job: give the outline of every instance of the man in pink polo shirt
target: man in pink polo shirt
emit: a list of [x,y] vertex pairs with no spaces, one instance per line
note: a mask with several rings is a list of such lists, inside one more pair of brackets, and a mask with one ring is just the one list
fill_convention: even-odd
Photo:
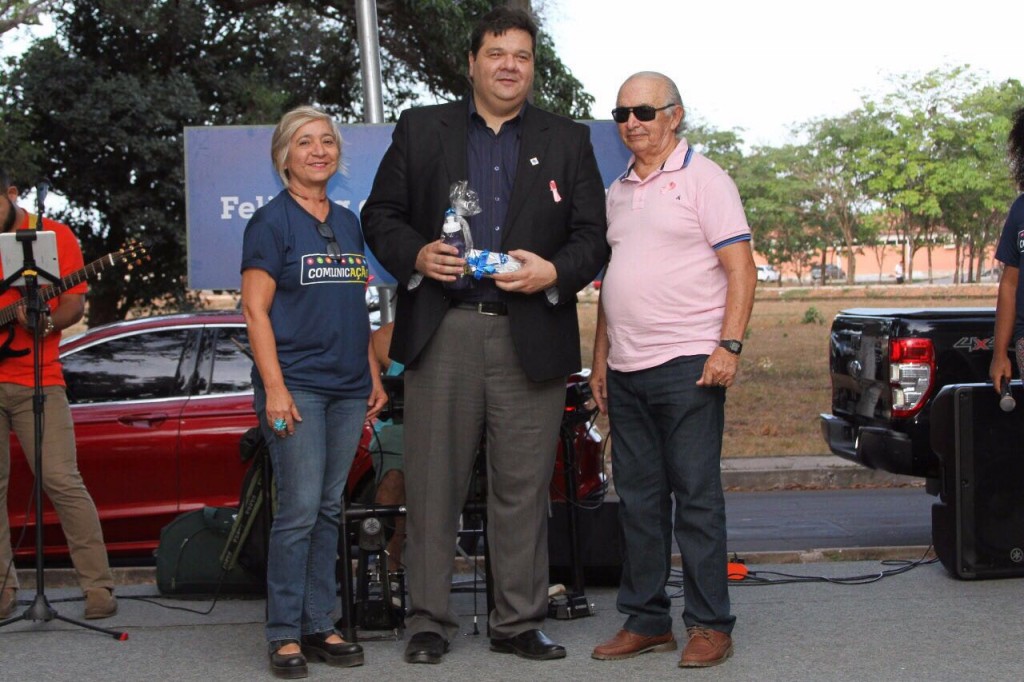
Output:
[[626,172],[610,186],[607,201],[611,255],[601,289],[591,382],[600,408],[610,416],[614,482],[619,498],[626,553],[617,606],[627,618],[622,630],[592,651],[595,659],[612,660],[676,648],[666,584],[670,570],[673,531],[683,560],[684,618],[688,639],[678,666],[703,667],[719,664],[732,654],[731,633],[735,619],[730,610],[727,576],[726,522],[720,468],[726,389],[735,382],[744,333],[749,320],[756,282],[749,229],[736,185],[718,165],[694,152],[680,132],[685,113],[677,87],[663,74],[644,72],[633,75],[621,86],[613,114],[623,141],[633,154]]

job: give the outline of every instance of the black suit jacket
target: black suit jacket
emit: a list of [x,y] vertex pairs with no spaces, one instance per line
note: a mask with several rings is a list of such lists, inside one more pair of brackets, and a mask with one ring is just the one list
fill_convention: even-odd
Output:
[[[544,292],[529,295],[506,294],[514,344],[523,369],[530,380],[541,381],[568,375],[580,369],[580,342],[575,295],[597,275],[607,260],[605,192],[586,126],[528,105],[523,113],[519,159],[502,240],[502,252],[523,248],[553,262],[557,271],[558,305],[550,305]],[[399,281],[391,357],[412,368],[450,306],[441,282],[428,278],[410,292],[406,286],[415,272],[415,260],[422,246],[439,238],[452,182],[468,179],[467,150],[468,103],[464,101],[403,111],[393,133],[392,143],[379,166],[370,195],[360,214],[366,241],[380,262]],[[549,183],[555,181],[562,201],[555,201]]]

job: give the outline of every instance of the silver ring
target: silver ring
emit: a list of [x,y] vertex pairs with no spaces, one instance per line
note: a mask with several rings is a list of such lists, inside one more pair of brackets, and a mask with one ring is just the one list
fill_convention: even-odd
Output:
[[276,431],[282,431],[286,429],[287,423],[284,418],[276,418],[273,423],[273,429]]

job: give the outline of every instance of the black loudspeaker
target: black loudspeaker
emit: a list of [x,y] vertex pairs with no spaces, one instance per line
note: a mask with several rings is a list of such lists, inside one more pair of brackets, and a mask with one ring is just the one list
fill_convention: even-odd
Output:
[[[618,518],[618,499],[607,496],[597,507],[590,507],[587,502],[582,502],[578,511],[578,535],[585,582],[589,586],[618,586],[622,568],[623,548],[622,533]],[[551,502],[552,515],[548,520],[549,572],[550,582],[572,584],[572,563],[568,529],[567,502]]]
[[989,384],[959,384],[945,387],[934,399],[931,414],[931,440],[933,448],[942,461],[942,484],[939,502],[932,508],[932,537],[936,553],[947,570],[956,577],[966,579],[1024,577],[1024,389],[1014,383],[1011,393],[1017,404],[1008,412],[1000,408],[1000,397]]

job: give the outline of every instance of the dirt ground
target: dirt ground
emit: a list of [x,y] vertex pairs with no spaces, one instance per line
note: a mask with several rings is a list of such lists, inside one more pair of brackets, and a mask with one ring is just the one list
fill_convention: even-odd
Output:
[[[881,285],[802,287],[759,286],[743,350],[739,380],[728,392],[726,408],[726,426],[723,450],[723,457],[749,457],[829,454],[819,427],[819,413],[830,411],[831,389],[828,365],[829,330],[832,319],[841,309],[859,307],[960,307],[995,306],[997,285],[915,286]],[[596,322],[596,294],[584,292],[579,305],[584,367],[591,364],[594,326]],[[607,422],[602,418],[597,424],[602,433],[608,433]]]
[[[828,369],[828,338],[831,320],[841,309],[857,307],[939,307],[994,306],[997,286],[993,284],[931,286],[920,284],[900,286],[885,285],[778,287],[773,284],[758,287],[751,320],[745,340],[738,383],[728,391],[723,457],[741,457],[828,454],[821,435],[818,415],[830,409],[830,381]],[[584,368],[591,365],[598,296],[596,291],[589,289],[580,293],[581,354]],[[224,309],[238,307],[238,295],[233,293],[213,294],[203,292],[202,297],[205,307]],[[598,419],[598,428],[604,434],[608,433],[607,419]]]

